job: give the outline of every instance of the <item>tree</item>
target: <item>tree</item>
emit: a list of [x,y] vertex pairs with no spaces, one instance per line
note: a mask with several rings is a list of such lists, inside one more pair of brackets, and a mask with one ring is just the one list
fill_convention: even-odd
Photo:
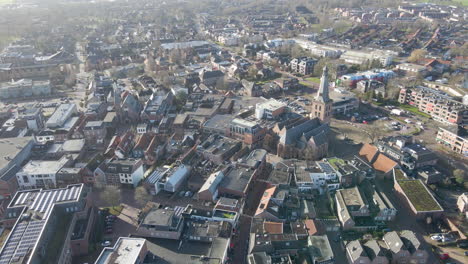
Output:
[[463,183],[467,181],[467,177],[466,172],[460,169],[455,169],[453,172],[453,176],[455,177],[455,181],[459,184],[465,184]]
[[188,94],[183,91],[179,91],[176,95],[175,99],[175,103],[177,111],[180,111],[182,109],[186,102],[188,96],[186,95]]
[[386,132],[381,121],[376,121],[372,124],[368,124],[364,131],[368,136],[371,141],[371,143],[375,143],[375,142],[386,134]]
[[144,186],[139,186],[135,188],[134,197],[134,199],[138,205],[143,206],[148,202],[152,200],[152,196]]
[[409,62],[416,62],[422,59],[426,56],[427,53],[428,52],[422,49],[416,49],[414,50],[413,50],[409,58],[408,59]]
[[99,195],[101,200],[105,202],[107,205],[111,206],[115,206],[120,204],[121,193],[119,188],[115,186],[110,185],[106,185],[100,193]]
[[248,77],[252,79],[256,79],[257,77],[258,70],[257,69],[254,65],[253,65],[249,67],[248,70]]

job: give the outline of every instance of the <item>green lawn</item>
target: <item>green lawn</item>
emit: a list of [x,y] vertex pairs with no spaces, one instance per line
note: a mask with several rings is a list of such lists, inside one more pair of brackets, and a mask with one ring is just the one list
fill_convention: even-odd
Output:
[[305,80],[316,83],[320,83],[320,78],[314,77],[307,77],[309,78],[305,78]]
[[343,165],[345,164],[343,160],[338,158],[329,158],[327,159],[330,164],[334,169],[338,170],[339,166],[339,165]]
[[304,86],[311,87],[313,87],[313,85],[310,85],[312,84],[305,82],[301,81],[298,83]]
[[428,118],[432,117],[428,114],[420,111],[419,110],[417,107],[405,104],[401,104],[399,107],[404,110],[408,111],[414,114],[418,115],[422,117]]
[[123,208],[124,207],[120,205],[118,206],[109,207],[101,208],[102,209],[108,208],[109,209],[109,213],[116,216],[120,215],[121,211],[122,213]]

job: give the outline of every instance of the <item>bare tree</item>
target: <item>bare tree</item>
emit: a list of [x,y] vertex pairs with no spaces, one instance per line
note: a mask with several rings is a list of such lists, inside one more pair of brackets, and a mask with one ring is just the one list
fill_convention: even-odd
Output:
[[115,206],[120,204],[121,195],[121,191],[120,190],[117,186],[107,185],[102,190],[99,195],[101,200],[104,201],[107,205],[111,206]]
[[152,196],[144,186],[139,186],[135,188],[134,197],[134,201],[135,199],[136,203],[142,206],[143,206],[148,202],[152,200]]
[[428,52],[422,49],[415,49],[411,54],[409,58],[408,59],[409,62],[416,62],[425,57],[427,53]]
[[375,121],[374,123],[370,124],[368,124],[364,130],[364,131],[368,136],[371,141],[371,143],[374,143],[379,139],[384,136],[387,132],[387,131],[383,125],[382,121]]

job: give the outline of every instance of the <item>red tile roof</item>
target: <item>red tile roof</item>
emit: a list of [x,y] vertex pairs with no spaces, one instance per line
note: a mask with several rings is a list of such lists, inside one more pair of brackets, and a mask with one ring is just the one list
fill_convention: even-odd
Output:
[[368,162],[372,162],[377,154],[378,154],[378,148],[370,144],[366,143],[362,146],[362,147],[359,152],[359,156],[361,156],[367,160]]
[[383,154],[380,153],[377,158],[375,162],[373,164],[374,169],[382,172],[387,173],[393,169],[397,164],[397,163]]

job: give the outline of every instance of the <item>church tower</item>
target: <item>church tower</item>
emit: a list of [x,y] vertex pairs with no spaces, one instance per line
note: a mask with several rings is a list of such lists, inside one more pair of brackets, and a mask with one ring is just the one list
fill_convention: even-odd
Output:
[[313,100],[312,105],[310,117],[311,119],[315,118],[319,118],[322,122],[329,123],[332,115],[332,101],[329,97],[328,71],[326,65],[323,69],[323,73],[321,78],[319,90],[318,91],[315,100]]

